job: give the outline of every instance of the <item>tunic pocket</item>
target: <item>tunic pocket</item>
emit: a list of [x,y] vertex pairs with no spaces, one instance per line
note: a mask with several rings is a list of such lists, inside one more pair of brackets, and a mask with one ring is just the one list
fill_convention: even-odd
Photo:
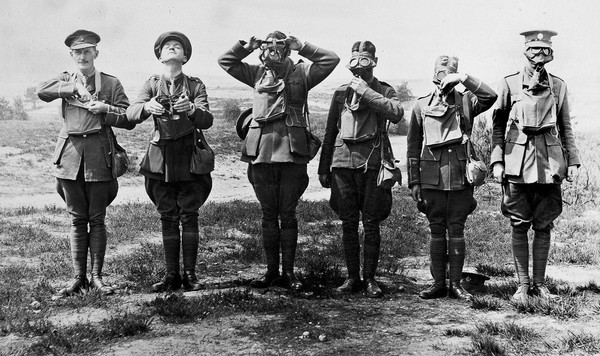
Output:
[[61,160],[62,156],[63,153],[69,137],[68,135],[59,135],[55,148],[53,155],[52,161],[54,165],[60,165]]

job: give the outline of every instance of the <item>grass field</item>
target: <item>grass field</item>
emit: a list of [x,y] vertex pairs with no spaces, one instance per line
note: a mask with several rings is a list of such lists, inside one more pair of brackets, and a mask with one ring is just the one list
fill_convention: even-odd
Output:
[[[332,354],[495,355],[600,354],[600,267],[600,215],[597,210],[599,140],[579,133],[578,144],[584,165],[574,183],[564,186],[564,211],[553,232],[548,285],[561,299],[549,301],[534,299],[524,305],[508,300],[516,288],[510,246],[508,221],[499,212],[499,187],[491,182],[475,190],[479,206],[467,221],[467,266],[491,277],[485,287],[475,291],[476,298],[470,304],[447,299],[423,301],[416,294],[429,283],[428,260],[428,229],[425,217],[418,213],[406,187],[394,187],[394,207],[391,215],[382,226],[382,250],[378,272],[386,297],[375,301],[361,295],[337,296],[332,290],[342,282],[345,272],[341,242],[341,225],[325,201],[301,201],[299,205],[300,237],[297,265],[307,289],[296,295],[278,287],[258,291],[248,288],[248,281],[264,270],[264,256],[260,239],[260,207],[255,200],[237,200],[207,204],[200,209],[201,240],[197,269],[206,289],[198,292],[166,294],[148,294],[149,288],[164,272],[159,222],[155,208],[149,203],[133,202],[108,207],[109,240],[106,265],[107,281],[117,287],[117,295],[105,296],[93,291],[83,295],[56,300],[50,296],[71,278],[68,237],[69,217],[62,206],[2,208],[0,218],[0,355],[116,354],[158,355],[166,353],[195,354]],[[37,125],[34,119],[26,122],[0,122],[0,141],[7,153],[0,157],[0,168],[6,167],[11,157],[25,157],[20,165],[47,166],[59,125]],[[217,118],[207,137],[219,154],[231,156],[235,165],[239,144],[231,123],[222,118],[222,99],[210,101]],[[120,143],[128,148],[134,161],[141,159],[151,127],[144,123],[132,131],[118,131]],[[318,105],[311,109],[314,128],[322,137],[328,98],[314,98]],[[2,169],[0,176],[4,181],[27,179],[37,182],[50,177],[17,177]],[[133,167],[124,178],[137,175]],[[22,150],[11,156],[9,148]]]

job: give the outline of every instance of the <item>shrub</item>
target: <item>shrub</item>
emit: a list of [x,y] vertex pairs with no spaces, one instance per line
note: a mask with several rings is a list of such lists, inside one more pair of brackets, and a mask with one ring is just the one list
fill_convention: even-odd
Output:
[[224,120],[234,122],[239,116],[241,112],[241,109],[239,108],[239,104],[238,100],[232,99],[226,99],[223,103],[223,116]]

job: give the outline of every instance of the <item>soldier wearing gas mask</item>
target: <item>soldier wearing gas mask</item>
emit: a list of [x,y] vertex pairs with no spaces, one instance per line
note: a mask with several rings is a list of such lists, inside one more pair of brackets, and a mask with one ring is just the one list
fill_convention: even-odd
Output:
[[[281,255],[284,285],[295,291],[302,289],[302,284],[293,271],[298,235],[298,224],[296,216],[296,208],[298,201],[308,185],[307,164],[311,158],[310,149],[307,95],[309,90],[325,79],[340,61],[336,54],[275,30],[262,41],[253,36],[247,41],[239,41],[217,60],[221,67],[236,79],[254,88],[252,118],[244,138],[241,160],[248,163],[248,178],[262,207],[262,239],[267,261],[267,272],[261,277],[253,281],[251,285],[258,288],[267,287],[280,278],[279,264]],[[259,48],[261,65],[247,64],[242,60]],[[289,57],[291,50],[313,62],[308,64],[301,61],[294,63]]]
[[[378,187],[377,179],[382,159],[382,146],[389,155],[384,158],[394,161],[386,126],[390,123],[397,124],[403,117],[404,111],[397,98],[396,92],[389,84],[379,81],[372,73],[377,64],[376,47],[369,41],[358,41],[353,44],[351,58],[347,66],[354,76],[349,84],[343,85],[337,89],[333,96],[329,112],[318,172],[321,185],[326,188],[331,188],[331,197],[330,204],[342,222],[342,237],[348,274],[346,281],[336,290],[341,293],[358,292],[364,285],[367,297],[382,297],[382,292],[375,278],[380,249],[380,223],[388,217],[392,207],[392,197],[391,188]],[[363,262],[363,285],[360,278],[360,245],[358,228],[361,213],[364,231]]]
[[[407,160],[409,180],[408,184],[413,198],[419,210],[427,216],[431,233],[430,246],[431,271],[435,282],[428,288],[420,292],[419,296],[424,299],[438,298],[448,296],[469,301],[473,296],[460,285],[465,255],[465,245],[464,228],[467,218],[474,210],[477,204],[473,196],[473,187],[465,180],[467,155],[475,155],[468,144],[474,118],[491,107],[497,98],[496,93],[487,85],[478,79],[470,75],[458,73],[458,57],[441,56],[436,59],[433,82],[437,86],[432,93],[418,99],[414,106],[407,133]],[[467,90],[459,91],[455,86],[461,82]],[[450,285],[446,285],[447,265]]]
[[[512,227],[512,249],[519,286],[512,300],[524,301],[531,295],[547,298],[554,297],[544,284],[545,274],[550,245],[550,232],[553,227],[553,222],[562,212],[561,184],[563,180],[572,181],[580,162],[572,130],[566,85],[563,80],[546,71],[545,65],[554,59],[551,38],[557,35],[555,31],[537,30],[520,33],[525,37],[525,55],[527,62],[523,70],[504,78],[497,107],[493,114],[493,148],[491,158],[494,177],[503,187],[502,213],[510,219]],[[529,274],[529,247],[527,233],[531,227],[534,232],[532,247],[532,280]]]

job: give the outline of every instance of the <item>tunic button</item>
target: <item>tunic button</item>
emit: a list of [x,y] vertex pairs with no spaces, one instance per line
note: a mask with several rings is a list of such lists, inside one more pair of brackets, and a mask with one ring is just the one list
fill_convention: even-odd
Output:
[[88,136],[85,134],[83,135],[81,136],[85,138]]
[[452,149],[448,149],[448,152],[451,153],[452,151]]

